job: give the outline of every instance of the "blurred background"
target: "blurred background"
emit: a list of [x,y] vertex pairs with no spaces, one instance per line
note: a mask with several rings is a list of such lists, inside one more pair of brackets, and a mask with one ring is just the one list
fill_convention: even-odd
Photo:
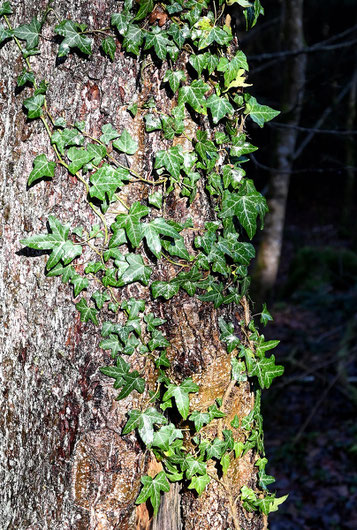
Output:
[[253,83],[252,92],[259,102],[281,110],[281,115],[261,129],[251,122],[247,124],[251,142],[258,147],[246,171],[269,200],[271,211],[264,230],[258,237],[258,255],[253,270],[252,299],[256,301],[254,311],[259,314],[261,301],[266,301],[274,320],[264,330],[265,338],[282,340],[276,351],[277,361],[285,365],[285,375],[274,383],[263,395],[268,473],[275,476],[278,496],[289,493],[289,499],[270,518],[270,530],[323,529],[357,529],[357,422],[357,210],[356,206],[357,130],[356,110],[357,82],[357,0],[264,0],[265,14],[254,29],[245,34],[243,19],[237,22],[238,39],[251,67],[248,82]]

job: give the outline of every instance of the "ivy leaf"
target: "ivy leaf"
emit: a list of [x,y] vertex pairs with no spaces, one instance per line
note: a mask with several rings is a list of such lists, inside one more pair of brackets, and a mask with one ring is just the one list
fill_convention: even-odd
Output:
[[78,146],[83,145],[84,141],[84,136],[75,129],[70,129],[66,128],[62,131],[56,130],[52,135],[51,139],[51,143],[56,145],[61,154],[64,154],[64,148],[68,146],[73,146],[71,145]]
[[196,410],[187,418],[194,423],[196,432],[200,430],[202,427],[210,422],[210,416],[208,413],[200,412]]
[[143,230],[140,221],[141,218],[149,214],[149,208],[143,205],[139,202],[134,202],[130,208],[129,212],[126,215],[125,213],[117,215],[116,221],[111,227],[112,230],[116,230],[120,228],[124,228],[129,239],[132,244],[135,248],[138,247],[143,237]]
[[113,147],[114,147],[120,151],[130,155],[132,155],[136,152],[138,148],[138,144],[131,136],[129,132],[125,129],[124,130],[118,140],[113,141]]
[[67,152],[67,156],[71,161],[68,170],[74,175],[87,163],[94,158],[94,154],[82,148],[71,147]]
[[160,326],[166,322],[166,320],[158,317],[155,317],[153,313],[148,314],[144,316],[144,321],[146,322],[147,326],[147,331],[150,332],[154,332],[156,327]]
[[273,355],[269,358],[264,358],[260,360],[255,362],[252,369],[249,372],[249,376],[256,376],[262,389],[270,387],[272,382],[275,377],[281,376],[284,372],[284,367],[280,365],[275,365],[275,356]]
[[278,510],[278,506],[284,502],[287,499],[288,495],[283,496],[279,498],[276,498],[275,495],[270,495],[272,496],[267,496],[261,499],[257,499],[256,504],[256,505],[263,513],[267,515],[270,513]]
[[135,390],[140,393],[143,393],[145,388],[145,379],[141,378],[138,372],[135,369],[134,371],[125,375],[125,382],[120,393],[119,394],[116,399],[119,400],[126,398],[133,390]]
[[205,53],[206,59],[206,67],[210,75],[214,72],[218,65],[219,61],[218,56],[209,52],[207,52]]
[[129,319],[135,319],[139,314],[139,313],[144,311],[145,309],[145,301],[140,299],[138,300],[132,297],[128,300],[124,299],[120,307],[128,312]]
[[183,434],[181,430],[176,428],[174,424],[170,423],[169,425],[164,425],[157,431],[154,434],[152,445],[158,447],[164,451],[168,451],[172,443],[176,439],[183,439]]
[[144,502],[149,499],[152,505],[154,512],[154,516],[157,515],[160,503],[161,491],[167,492],[170,490],[170,486],[164,471],[159,472],[154,479],[149,476],[145,476],[141,477],[141,481],[143,485],[143,488],[140,493],[136,500],[136,504],[140,504]]
[[199,40],[198,49],[201,50],[209,46],[214,42],[222,46],[227,46],[232,39],[232,34],[227,32],[223,29],[215,25],[210,31],[204,31],[202,35]]
[[230,353],[241,343],[238,337],[234,335],[234,326],[232,322],[225,322],[224,317],[219,317],[218,321],[221,332],[220,339],[221,340],[226,343],[227,347],[227,352]]
[[134,24],[129,24],[128,29],[123,42],[123,47],[130,53],[137,55],[139,54],[144,38],[144,33],[141,28]]
[[91,186],[89,191],[90,197],[95,197],[102,201],[106,201],[106,194],[111,201],[115,191],[123,185],[123,178],[125,179],[129,174],[128,170],[121,168],[115,168],[108,164],[103,164],[95,173],[91,174],[90,179]]
[[62,225],[59,220],[53,216],[49,216],[49,223],[52,233],[35,235],[27,239],[21,240],[21,243],[31,248],[39,250],[52,250],[52,251],[46,265],[47,270],[53,268],[61,259],[65,266],[67,265],[76,257],[82,254],[82,247],[79,245],[75,245],[70,241],[68,239],[69,229],[69,225]]
[[181,81],[185,79],[185,74],[183,70],[172,71],[170,69],[166,71],[163,82],[168,82],[173,93],[176,93],[180,86]]
[[207,66],[207,57],[209,54],[206,55],[205,53],[197,55],[193,54],[190,57],[189,62],[193,67],[196,71],[198,75],[198,77],[201,77],[202,72]]
[[162,204],[163,196],[161,192],[156,191],[149,195],[148,200],[149,204],[156,207],[156,208],[160,209],[162,208]]
[[267,308],[266,304],[264,302],[263,307],[261,314],[260,322],[261,322],[265,327],[268,322],[273,320],[273,318]]
[[183,467],[186,471],[186,478],[189,479],[193,477],[194,474],[203,475],[207,474],[207,464],[196,459],[191,456],[187,456],[184,463]]
[[30,50],[38,47],[39,41],[39,33],[41,29],[41,22],[36,19],[34,16],[29,24],[21,25],[14,29],[14,35],[18,38],[26,41],[26,49]]
[[162,125],[160,117],[152,113],[151,113],[144,115],[145,123],[145,128],[147,132],[151,132],[156,130],[160,130],[162,129]]
[[9,1],[4,1],[0,7],[0,16],[12,14],[12,9]]
[[225,87],[228,87],[232,81],[236,79],[237,76],[240,69],[247,71],[249,70],[249,68],[245,54],[241,51],[238,51],[233,59],[229,60],[225,57],[221,57],[218,64],[217,69],[220,72],[224,72],[224,81]]
[[166,57],[168,49],[171,45],[170,41],[167,37],[167,33],[158,27],[154,27],[151,32],[146,32],[146,37],[144,51],[154,47],[156,55],[159,59],[164,60]]
[[193,382],[191,378],[188,378],[180,385],[169,384],[167,390],[163,396],[163,402],[168,401],[172,397],[174,397],[176,404],[178,410],[185,421],[188,417],[189,411],[189,393],[199,391],[199,386]]
[[222,203],[221,219],[222,217],[224,219],[236,215],[247,233],[249,238],[252,239],[256,231],[256,220],[259,213],[259,208],[265,205],[266,209],[266,202],[264,197],[256,191],[248,191],[246,194],[244,189],[238,193],[231,193],[227,190],[225,190]]
[[209,86],[200,79],[194,81],[189,85],[184,86],[179,89],[178,105],[185,103],[188,103],[193,109],[199,113],[205,114],[206,110],[206,100],[204,96],[207,91]]
[[93,158],[91,162],[96,166],[100,165],[99,164],[105,157],[107,153],[106,149],[103,145],[97,144],[88,144],[87,147],[87,151],[92,154],[93,154]]
[[92,52],[92,45],[93,41],[89,38],[83,34],[83,25],[77,23],[71,20],[64,20],[57,25],[54,30],[57,35],[64,37],[59,47],[58,52],[58,57],[63,57],[67,56],[72,48],[76,48],[80,50],[83,54],[90,55]]
[[115,379],[114,388],[120,388],[124,383],[126,375],[129,373],[130,365],[121,357],[119,355],[116,361],[116,366],[105,366],[100,368],[100,372],[107,376]]
[[116,27],[119,34],[123,36],[124,36],[127,31],[129,23],[132,18],[131,16],[125,13],[113,13],[111,17],[111,25]]
[[101,46],[105,54],[109,56],[112,61],[114,61],[115,57],[116,45],[115,40],[111,37],[109,36],[102,41]]
[[30,119],[38,118],[38,117],[42,116],[43,112],[42,108],[44,104],[45,100],[45,96],[40,94],[38,95],[32,96],[24,100],[23,104],[24,106],[27,110],[27,117]]
[[210,483],[211,479],[208,474],[204,474],[206,475],[192,477],[191,483],[189,484],[188,489],[194,489],[197,491],[198,495],[201,495],[206,488],[209,483]]
[[88,279],[83,277],[79,274],[75,273],[77,274],[72,275],[72,277],[70,280],[74,288],[74,297],[77,297],[80,292],[88,287],[89,283]]
[[132,254],[128,254],[126,257],[126,261],[128,262],[129,266],[120,277],[120,282],[124,285],[137,281],[139,281],[145,285],[148,285],[149,281],[152,271],[150,267],[146,266],[141,255]]
[[34,167],[29,176],[28,181],[28,187],[34,182],[44,177],[53,177],[56,165],[55,162],[48,161],[46,154],[41,154],[34,159],[33,165]]
[[[12,37],[13,35],[13,30],[11,30],[7,28],[2,24],[0,24],[0,44],[1,44],[7,39]],[[1,12],[1,6],[0,8],[0,14]],[[19,86],[21,86],[20,84]]]
[[122,431],[122,435],[128,434],[137,428],[140,436],[143,441],[146,445],[151,445],[153,441],[154,435],[154,424],[160,424],[162,425],[167,424],[168,420],[154,408],[152,407],[143,412],[135,409],[129,411],[129,417],[128,421]]
[[99,310],[103,308],[105,302],[111,299],[107,291],[102,292],[99,290],[98,290],[94,292],[91,297],[95,302],[96,305],[98,309]]
[[[17,86],[19,87],[23,86],[27,83],[29,83],[33,85],[35,81],[35,78],[34,73],[29,71],[24,68],[22,72],[18,78],[17,79]],[[0,37],[0,44],[2,40],[0,35]]]
[[222,468],[223,475],[225,475],[227,473],[230,463],[230,457],[228,453],[225,453],[222,457],[220,461]]
[[213,121],[216,124],[224,117],[228,114],[234,114],[234,109],[230,102],[224,97],[218,97],[216,94],[212,94],[207,100],[207,106],[210,110],[212,115]]
[[49,277],[59,276],[62,275],[62,283],[67,283],[75,274],[75,270],[73,266],[67,265],[69,266],[64,266],[63,267],[61,263],[59,263],[49,271],[45,274]]
[[231,374],[231,378],[239,383],[247,381],[246,368],[244,361],[238,361],[238,359],[232,357],[231,362],[232,370]]
[[162,218],[157,218],[152,221],[148,223],[143,226],[143,233],[149,248],[158,259],[161,254],[161,245],[160,234],[176,239],[181,237],[177,231]]
[[180,236],[180,238],[173,240],[175,241],[163,240],[161,241],[162,245],[167,252],[172,256],[177,256],[183,259],[188,260],[190,259],[190,256],[185,245],[184,240],[182,236]]
[[277,111],[268,106],[259,104],[256,99],[252,96],[246,93],[245,98],[246,105],[244,113],[250,116],[252,120],[256,123],[262,128],[266,122],[271,120],[281,113]]
[[113,126],[111,123],[103,125],[101,129],[103,134],[101,135],[100,140],[103,143],[107,145],[111,142],[110,141],[114,139],[119,137],[119,134]]
[[133,20],[135,21],[139,21],[143,19],[150,13],[153,11],[153,7],[154,3],[153,0],[141,0],[140,2],[140,6],[139,10],[137,14]]
[[154,169],[158,169],[164,167],[170,174],[176,180],[178,180],[180,175],[181,166],[183,162],[182,146],[175,146],[165,150],[161,150],[156,153]]
[[171,345],[170,344],[170,343],[162,333],[161,331],[154,329],[152,332],[152,337],[148,344],[150,351],[152,351],[158,348],[165,348]]
[[180,287],[179,284],[171,283],[170,282],[154,281],[151,285],[152,294],[154,298],[155,299],[161,296],[167,300],[168,300],[178,293]]
[[96,309],[92,307],[88,307],[87,301],[83,298],[76,304],[76,308],[80,313],[80,317],[82,322],[87,322],[90,320],[97,326],[98,326],[98,322],[97,315],[98,311]]

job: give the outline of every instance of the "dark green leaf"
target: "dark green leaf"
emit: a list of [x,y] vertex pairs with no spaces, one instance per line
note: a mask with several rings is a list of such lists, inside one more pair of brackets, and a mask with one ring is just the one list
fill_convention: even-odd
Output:
[[37,48],[39,41],[39,33],[41,29],[41,23],[34,16],[29,24],[21,25],[14,29],[14,35],[18,38],[26,41],[26,46],[28,50],[32,49]]
[[67,56],[72,48],[76,48],[80,50],[83,54],[90,55],[92,52],[92,45],[93,41],[83,34],[83,26],[71,20],[64,20],[58,24],[55,28],[55,33],[63,37],[64,37],[59,47],[58,53],[58,57],[63,57]]
[[105,54],[109,56],[112,61],[114,61],[115,57],[116,45],[115,40],[111,37],[109,36],[102,41],[101,46]]
[[27,117],[30,119],[38,118],[39,117],[43,114],[43,110],[42,108],[44,104],[45,100],[45,99],[44,95],[35,95],[37,96],[32,96],[24,100],[23,104],[27,110]]
[[34,159],[33,165],[34,167],[29,176],[28,181],[28,187],[34,182],[44,177],[53,177],[56,164],[55,162],[48,161],[46,154],[41,154]]
[[136,500],[136,504],[140,504],[144,502],[149,499],[152,505],[154,512],[154,517],[157,513],[159,508],[160,503],[161,491],[169,492],[170,486],[164,471],[159,472],[154,479],[148,476],[144,476],[140,479],[143,484],[143,487],[137,499]]
[[87,301],[83,298],[76,304],[76,308],[80,313],[80,317],[82,322],[87,322],[90,320],[96,325],[98,326],[97,312],[96,308],[88,307]]

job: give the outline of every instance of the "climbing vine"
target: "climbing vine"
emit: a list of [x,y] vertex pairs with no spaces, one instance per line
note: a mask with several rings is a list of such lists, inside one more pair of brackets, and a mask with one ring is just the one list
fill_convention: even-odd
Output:
[[[68,123],[64,116],[53,116],[46,100],[48,82],[37,79],[31,65],[32,57],[40,53],[41,31],[51,7],[39,18],[14,28],[11,22],[12,9],[9,1],[1,4],[0,43],[13,40],[23,59],[23,70],[17,79],[17,87],[29,86],[32,94],[23,101],[27,119],[41,121],[49,137],[54,160],[49,160],[45,154],[36,155],[28,181],[29,187],[45,178],[55,178],[56,166],[61,166],[81,183],[88,204],[98,218],[97,224],[88,227],[63,224],[54,216],[48,216],[49,233],[34,235],[20,242],[27,247],[50,252],[46,267],[47,277],[58,276],[71,285],[81,320],[101,327],[101,348],[110,352],[114,363],[100,368],[101,372],[112,379],[120,401],[135,392],[149,396],[140,410],[131,409],[121,435],[136,431],[146,448],[163,466],[154,478],[144,474],[137,504],[150,500],[155,515],[159,508],[161,492],[169,491],[170,482],[183,481],[200,496],[212,479],[225,486],[224,478],[233,459],[239,459],[251,450],[257,451],[258,487],[255,491],[245,485],[235,496],[231,507],[233,519],[238,529],[234,505],[238,498],[246,510],[269,513],[285,500],[267,490],[274,480],[265,470],[262,418],[260,410],[261,393],[283,370],[270,352],[280,341],[265,341],[249,311],[247,293],[249,286],[248,266],[255,254],[251,241],[267,210],[266,200],[247,176],[243,167],[256,147],[249,143],[244,124],[248,117],[261,127],[279,113],[260,103],[246,91],[247,59],[233,35],[229,4],[239,9],[249,30],[264,11],[259,1],[235,0],[166,0],[162,2],[124,0],[121,12],[113,13],[108,28],[91,28],[71,20],[59,20],[53,31],[59,41],[57,57],[64,57],[75,51],[90,57],[95,47],[93,33],[101,36],[100,48],[110,61],[114,61],[118,44],[129,54],[140,58],[143,72],[150,59],[164,68],[163,84],[173,105],[163,111],[152,98],[139,98],[126,108],[133,118],[140,112],[147,134],[159,134],[169,147],[155,152],[152,175],[141,174],[131,167],[130,158],[142,147],[126,128],[119,131],[111,123],[103,124],[100,137],[91,136],[84,122]],[[240,420],[237,416],[230,422],[231,429],[218,428],[217,436],[211,439],[204,430],[206,426],[224,417],[222,395],[205,411],[190,408],[190,395],[199,392],[199,386],[189,377],[178,383],[174,376],[168,351],[170,344],[162,330],[166,320],[145,309],[148,298],[169,300],[182,290],[215,308],[241,306],[243,317],[238,323],[219,316],[220,337],[231,360],[231,380],[226,392],[249,379],[255,389],[255,404],[249,415]],[[171,194],[178,192],[193,204],[200,184],[211,199],[213,216],[201,230],[190,219],[180,223],[171,219],[168,203]],[[131,368],[130,357],[134,353],[145,358],[145,369],[150,363],[155,373],[154,385],[145,381],[145,373]],[[120,289],[135,282],[148,289],[142,298],[121,299]],[[145,200],[128,202],[130,186],[136,183],[149,187]],[[174,277],[151,280],[160,270],[159,263],[168,264],[175,269]],[[272,319],[265,305],[259,316],[263,326]],[[208,461],[215,466],[216,474],[208,469]],[[117,215],[110,225],[108,215]],[[83,257],[89,251],[92,257],[90,261]],[[236,438],[237,429],[245,434]]]

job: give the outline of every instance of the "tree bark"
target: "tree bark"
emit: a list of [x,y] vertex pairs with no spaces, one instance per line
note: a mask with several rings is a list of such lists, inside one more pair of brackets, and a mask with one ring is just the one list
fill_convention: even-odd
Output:
[[[293,166],[297,132],[296,127],[299,123],[304,93],[306,62],[306,54],[300,54],[287,60],[284,73],[284,89],[281,108],[283,115],[287,115],[284,122],[291,127],[280,129],[277,135],[275,160],[274,165],[277,169],[271,172],[269,183],[268,199],[269,212],[266,217],[266,223],[258,251],[255,269],[253,276],[257,302],[265,299],[267,293],[274,287],[278,271],[282,245],[287,201],[291,173]],[[304,48],[303,17],[303,0],[284,0],[282,15],[282,44],[286,50],[293,52]]]
[[[58,168],[53,181],[39,183],[28,191],[26,185],[35,155],[46,153],[53,160],[46,132],[39,121],[26,121],[21,102],[30,95],[28,87],[17,93],[16,78],[22,71],[22,59],[13,41],[0,47],[0,129],[2,134],[0,158],[2,222],[1,235],[2,252],[0,278],[2,329],[1,396],[1,477],[3,493],[0,503],[0,527],[6,529],[97,530],[122,529],[228,529],[238,522],[242,529],[259,530],[265,525],[262,515],[248,514],[227,491],[239,492],[242,485],[254,486],[256,473],[255,456],[251,450],[229,469],[226,490],[213,481],[199,499],[190,491],[180,491],[176,484],[164,498],[155,522],[145,505],[135,506],[141,475],[159,467],[148,459],[135,435],[120,436],[129,409],[139,407],[147,395],[132,394],[118,403],[111,382],[97,370],[109,356],[98,347],[99,338],[95,326],[81,322],[72,302],[70,289],[57,278],[45,278],[44,271],[46,257],[37,251],[31,253],[21,250],[20,238],[46,231],[46,221],[50,213],[74,225],[96,223],[93,212],[86,206],[82,187]],[[162,145],[157,134],[145,135],[141,113],[132,121],[125,108],[135,99],[153,97],[163,109],[171,103],[161,86],[166,66],[159,69],[149,63],[140,71],[139,62],[118,50],[113,63],[99,53],[97,41],[94,56],[87,60],[72,53],[64,60],[54,60],[57,50],[51,27],[60,19],[70,18],[97,28],[107,26],[112,12],[119,10],[116,0],[86,2],[61,0],[55,4],[42,31],[41,55],[31,60],[35,72],[50,82],[47,99],[53,116],[64,116],[69,123],[84,119],[92,135],[100,135],[101,125],[110,122],[121,131],[126,126],[139,143],[139,150],[133,161],[134,169],[150,175],[153,155]],[[195,408],[203,410],[219,397],[224,398],[227,418],[209,425],[219,433],[237,414],[240,419],[252,410],[254,398],[248,383],[230,388],[230,358],[219,339],[217,312],[211,304],[181,294],[168,303],[148,301],[148,306],[167,320],[166,333],[172,344],[168,352],[177,382],[188,376],[203,385],[194,402]],[[185,198],[173,197],[168,206],[171,219],[182,221],[190,216],[197,227],[215,215],[202,186],[190,209]],[[14,25],[28,22],[47,7],[46,0],[14,0]],[[175,274],[174,267],[160,264],[155,274],[163,280]],[[139,183],[128,198],[129,203],[143,197],[145,190]],[[136,296],[140,287],[134,284],[126,288],[126,296]],[[134,367],[144,369],[143,359],[133,358]],[[185,237],[191,244],[193,236],[188,233]],[[242,317],[238,308],[237,319]]]

